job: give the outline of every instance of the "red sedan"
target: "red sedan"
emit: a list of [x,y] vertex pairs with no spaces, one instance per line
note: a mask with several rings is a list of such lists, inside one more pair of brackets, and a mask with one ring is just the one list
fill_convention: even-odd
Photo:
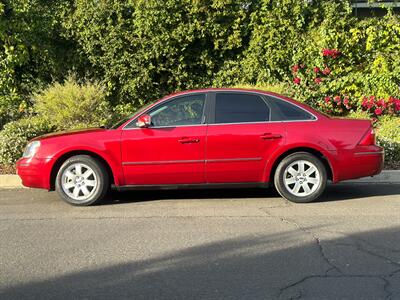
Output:
[[277,94],[254,90],[226,89],[206,89],[173,94],[162,99],[109,129],[92,129],[50,134],[36,138],[29,143],[22,157],[17,163],[17,171],[25,186],[57,191],[63,200],[75,205],[89,205],[100,201],[111,187],[118,189],[159,189],[229,187],[265,187],[272,183],[283,197],[294,202],[311,202],[323,193],[328,179],[334,182],[378,174],[382,170],[384,153],[383,149],[375,144],[375,136],[370,121],[363,120],[331,118],[303,104]]

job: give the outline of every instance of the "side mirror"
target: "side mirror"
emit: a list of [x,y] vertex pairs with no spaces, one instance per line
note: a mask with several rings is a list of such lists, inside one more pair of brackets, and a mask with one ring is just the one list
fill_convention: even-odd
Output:
[[137,127],[142,128],[146,128],[150,126],[151,124],[151,116],[146,114],[143,115],[141,115],[137,120],[137,124],[136,122]]

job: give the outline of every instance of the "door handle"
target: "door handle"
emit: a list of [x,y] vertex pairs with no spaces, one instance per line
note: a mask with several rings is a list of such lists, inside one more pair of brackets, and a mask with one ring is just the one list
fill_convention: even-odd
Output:
[[262,137],[260,138],[265,140],[270,139],[278,139],[282,138],[282,135],[280,134],[265,133],[259,137]]
[[197,138],[191,138],[183,137],[179,139],[178,138],[178,142],[183,143],[181,144],[194,143],[198,143],[201,141]]

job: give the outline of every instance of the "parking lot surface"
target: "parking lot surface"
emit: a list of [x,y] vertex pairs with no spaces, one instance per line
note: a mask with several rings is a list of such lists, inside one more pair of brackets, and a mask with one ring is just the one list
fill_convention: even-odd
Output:
[[321,201],[308,204],[292,204],[280,198],[273,189],[166,191],[149,191],[113,193],[103,205],[91,207],[73,207],[61,201],[54,192],[25,189],[0,189],[0,299],[71,299],[75,298],[100,299],[120,298],[139,299],[384,299],[400,299],[400,188],[400,184],[345,184],[329,186]]

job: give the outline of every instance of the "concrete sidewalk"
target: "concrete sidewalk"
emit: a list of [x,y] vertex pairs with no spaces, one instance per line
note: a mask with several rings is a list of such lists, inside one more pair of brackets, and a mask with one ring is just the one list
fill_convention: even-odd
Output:
[[[370,184],[379,183],[400,183],[400,170],[385,170],[380,174],[373,177],[366,177],[358,179],[345,181],[342,183],[372,183]],[[0,188],[23,188],[21,181],[18,175],[0,175]]]

